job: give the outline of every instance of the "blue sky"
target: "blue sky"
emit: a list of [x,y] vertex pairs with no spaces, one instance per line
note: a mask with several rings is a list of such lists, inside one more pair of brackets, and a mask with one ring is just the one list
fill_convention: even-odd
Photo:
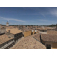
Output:
[[0,24],[4,24],[5,25],[7,21],[8,21],[10,25],[47,25],[56,24],[57,22],[57,6],[56,8],[54,7],[0,7]]

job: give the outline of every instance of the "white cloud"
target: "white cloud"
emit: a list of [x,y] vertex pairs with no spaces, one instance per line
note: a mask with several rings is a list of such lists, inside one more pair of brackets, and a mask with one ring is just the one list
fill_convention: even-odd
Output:
[[41,13],[41,15],[45,17],[45,16],[46,15]]
[[57,17],[57,9],[52,9],[51,11],[50,9],[50,14]]
[[38,20],[41,21],[47,21],[49,20],[43,19]]
[[21,22],[25,22],[25,21],[17,19],[11,18],[0,17],[0,19],[1,19],[9,21],[11,20]]

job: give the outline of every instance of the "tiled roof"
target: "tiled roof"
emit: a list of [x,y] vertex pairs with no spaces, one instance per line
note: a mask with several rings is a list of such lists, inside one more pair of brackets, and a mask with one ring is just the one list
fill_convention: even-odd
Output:
[[31,31],[30,27],[29,29],[27,28],[23,28],[23,32],[30,31]]
[[47,31],[47,34],[57,35],[57,31]]
[[56,42],[57,42],[57,35],[45,34],[41,34],[41,39],[44,41]]
[[6,26],[6,28],[14,28],[14,26]]
[[41,28],[43,27],[39,28],[36,29],[40,30],[51,30],[56,28],[51,27],[47,27]]
[[36,34],[32,37],[34,38],[39,41],[40,41],[40,34]]
[[23,38],[19,41],[15,44],[17,45],[15,45],[10,49],[46,49],[46,47],[41,43],[35,39],[31,36],[30,36]]
[[39,30],[48,30],[45,28],[36,28]]

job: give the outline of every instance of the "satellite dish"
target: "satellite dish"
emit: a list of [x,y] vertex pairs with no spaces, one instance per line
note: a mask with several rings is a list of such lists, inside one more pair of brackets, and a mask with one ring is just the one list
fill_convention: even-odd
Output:
[[32,32],[34,31],[33,29]]

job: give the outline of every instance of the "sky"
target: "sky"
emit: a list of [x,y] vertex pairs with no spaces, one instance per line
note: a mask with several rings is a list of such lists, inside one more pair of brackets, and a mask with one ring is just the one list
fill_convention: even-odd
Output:
[[6,25],[7,20],[9,23],[9,25],[48,25],[57,24],[57,7],[0,7],[0,24]]

